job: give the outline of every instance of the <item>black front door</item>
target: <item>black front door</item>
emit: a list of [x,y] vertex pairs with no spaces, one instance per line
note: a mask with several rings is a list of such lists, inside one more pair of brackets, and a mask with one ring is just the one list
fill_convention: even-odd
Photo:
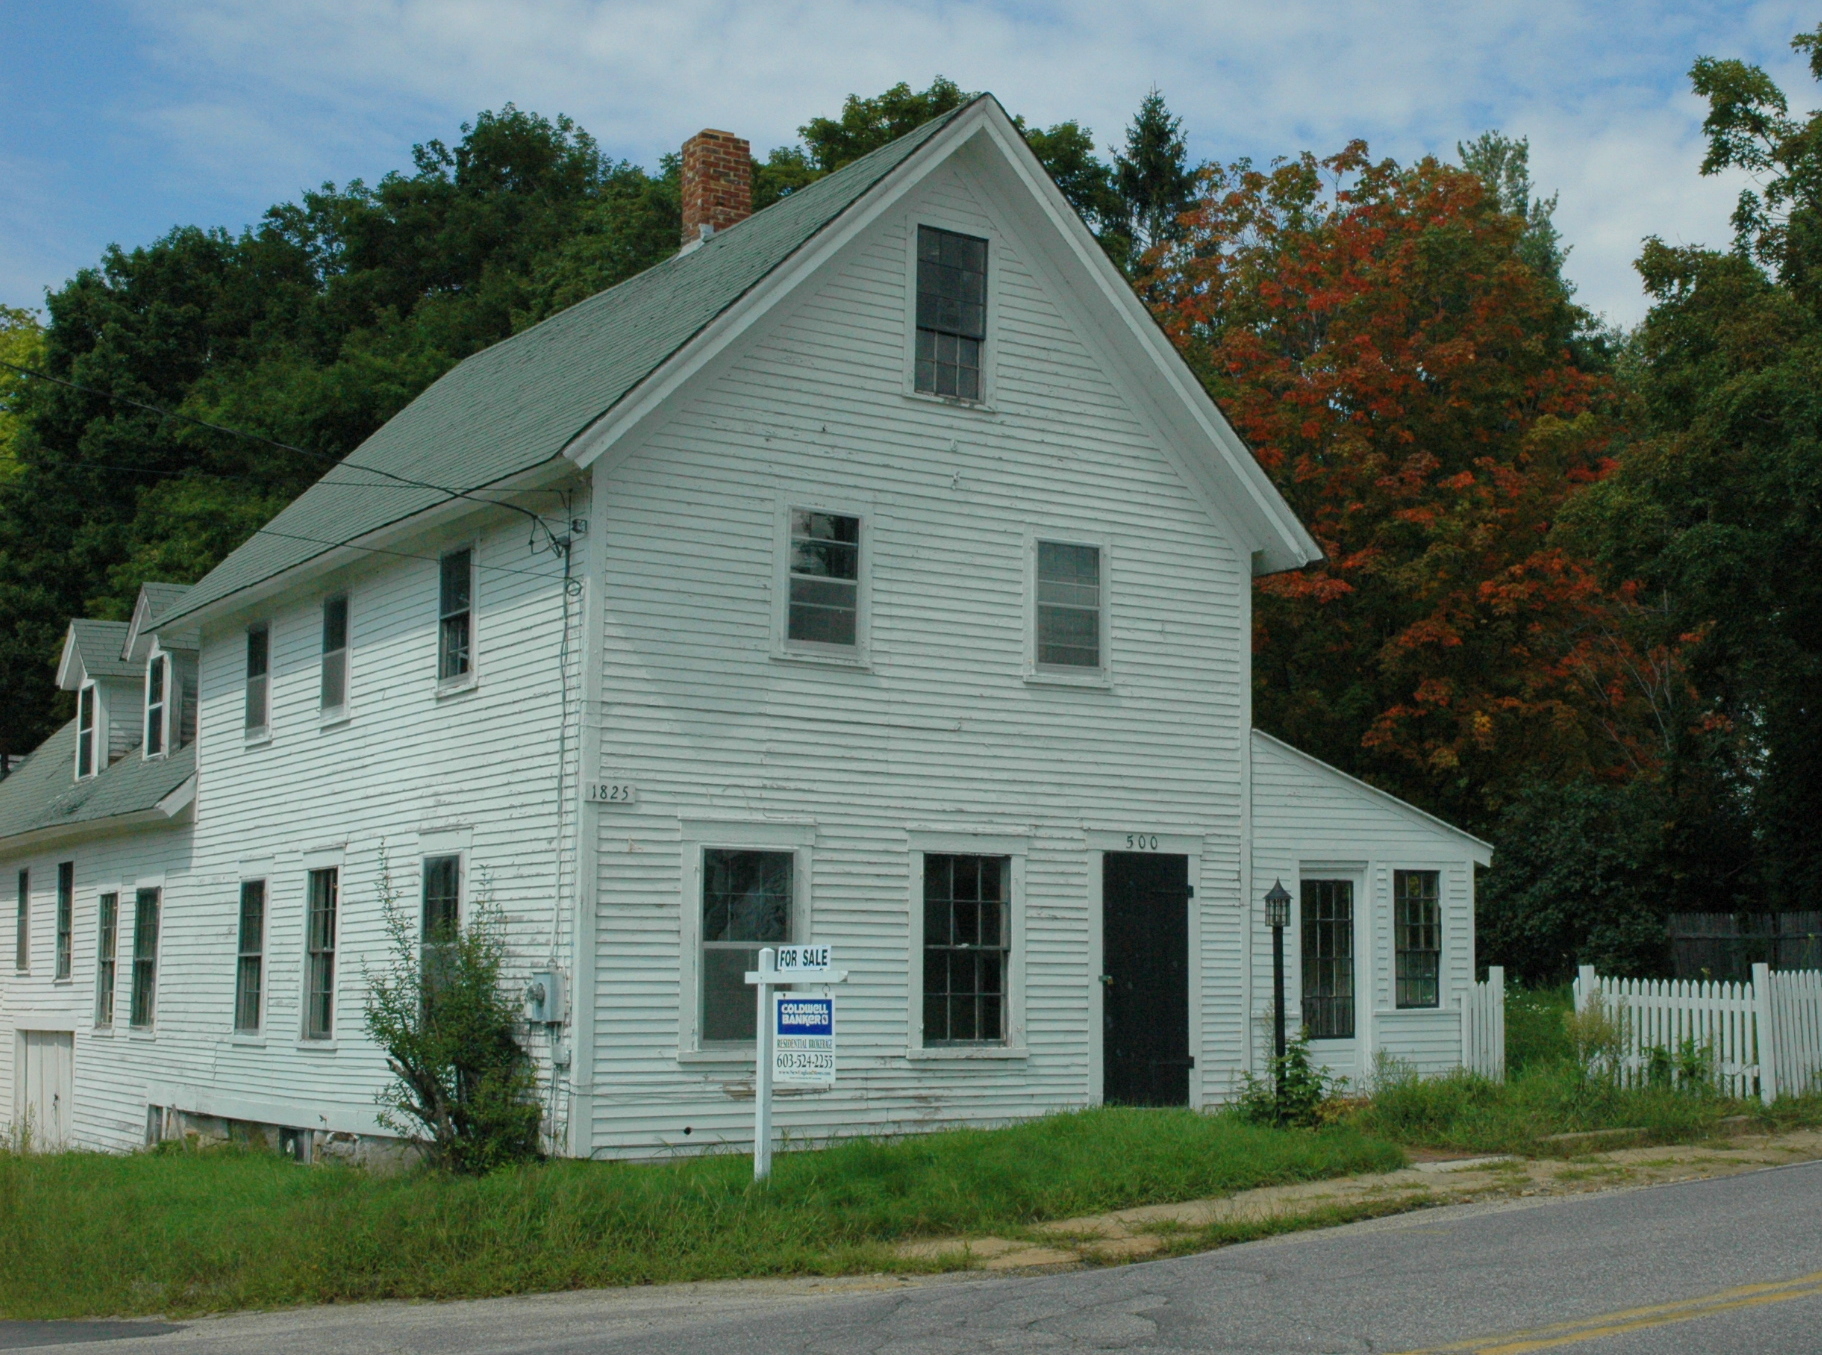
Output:
[[1106,852],[1103,871],[1104,1099],[1109,1104],[1180,1106],[1189,1102],[1188,905],[1190,894],[1186,856]]

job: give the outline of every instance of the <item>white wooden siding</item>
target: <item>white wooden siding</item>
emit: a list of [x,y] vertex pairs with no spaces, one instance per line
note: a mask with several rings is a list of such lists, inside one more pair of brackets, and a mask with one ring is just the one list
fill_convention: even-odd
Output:
[[[721,817],[797,819],[813,825],[811,928],[851,973],[841,995],[842,1075],[836,1091],[782,1101],[780,1127],[798,1135],[1017,1118],[1090,1100],[1090,880],[1100,863],[1086,835],[1116,830],[1188,835],[1204,845],[1196,899],[1205,951],[1236,967],[1247,568],[1077,336],[1067,308],[1040,285],[983,186],[948,168],[863,238],[603,482],[604,639],[602,775],[638,784],[636,806],[591,808],[600,829],[594,1147],[635,1155],[750,1140],[749,1060],[706,1061],[681,1043],[685,916],[681,820]],[[1025,1052],[1022,1058],[909,1057],[910,831],[1015,832],[1025,840]],[[989,237],[995,262],[992,413],[905,394],[910,230],[923,218]],[[868,667],[856,669],[779,659],[772,651],[779,504],[863,504],[871,570]],[[1107,542],[1109,689],[1027,683],[1027,543],[1033,535]],[[1197,1027],[1209,1046],[1238,1034],[1232,1001]]]
[[[1285,933],[1288,1023],[1298,1026],[1301,988],[1299,907],[1301,878],[1353,878],[1356,882],[1356,1038],[1350,1041],[1316,1041],[1313,1054],[1336,1074],[1358,1080],[1370,1075],[1374,1051],[1379,1048],[1427,1073],[1442,1072],[1461,1063],[1460,1018],[1454,1000],[1473,979],[1474,862],[1487,854],[1483,845],[1263,735],[1253,736],[1253,892],[1261,897],[1279,879],[1293,896],[1292,924]],[[1393,872],[1400,869],[1438,870],[1442,915],[1442,952],[1438,1008],[1400,1010],[1395,1007],[1392,899]],[[1253,944],[1253,1061],[1262,1068],[1272,1001],[1270,930],[1263,923],[1263,905],[1256,900],[1248,913]]]

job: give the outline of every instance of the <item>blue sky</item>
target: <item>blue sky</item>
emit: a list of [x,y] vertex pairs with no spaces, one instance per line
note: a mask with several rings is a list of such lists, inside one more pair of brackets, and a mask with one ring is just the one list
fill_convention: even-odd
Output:
[[1154,83],[1183,118],[1194,156],[1226,159],[1333,150],[1355,135],[1397,158],[1441,152],[1491,126],[1529,138],[1539,188],[1561,195],[1557,213],[1582,301],[1625,324],[1645,309],[1630,263],[1644,235],[1723,245],[1738,181],[1699,178],[1701,106],[1688,91],[1686,72],[1697,54],[1741,56],[1767,66],[1805,112],[1822,100],[1787,40],[1819,17],[1797,3],[1635,3],[1630,0],[1538,0],[1502,5],[1460,0],[1253,0],[1133,0],[1043,5],[990,0],[798,0],[774,5],[715,0],[7,0],[0,4],[0,303],[29,306],[112,243],[143,244],[178,223],[242,227],[306,187],[407,167],[413,142],[458,136],[462,120],[504,103],[574,117],[613,153],[647,165],[704,125],[734,130],[762,149],[790,141],[806,117],[838,110],[842,96],[945,74],[1042,124],[1077,117],[1107,146]]

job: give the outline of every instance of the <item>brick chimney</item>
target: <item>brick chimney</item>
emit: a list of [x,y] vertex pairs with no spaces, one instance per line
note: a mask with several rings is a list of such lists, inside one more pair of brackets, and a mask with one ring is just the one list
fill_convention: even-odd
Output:
[[685,249],[747,218],[752,212],[752,165],[749,142],[726,132],[706,128],[683,144],[681,172],[682,242]]

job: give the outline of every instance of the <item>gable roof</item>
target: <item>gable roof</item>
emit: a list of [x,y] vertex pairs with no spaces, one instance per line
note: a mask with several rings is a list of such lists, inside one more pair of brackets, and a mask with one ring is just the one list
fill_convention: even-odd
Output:
[[439,379],[193,587],[163,620],[172,622],[423,510],[512,478],[561,457],[568,444],[752,288],[972,104],[953,111],[805,187],[722,233],[463,361]]
[[1349,791],[1362,793],[1418,825],[1445,833],[1465,842],[1475,849],[1474,858],[1481,865],[1490,864],[1494,848],[1491,844],[1397,797],[1343,771],[1275,737],[1255,728],[1251,733],[1255,752],[1262,747],[1279,753],[1329,779],[1339,782]]
[[[190,591],[190,586],[161,582],[144,582],[141,586],[122,649],[122,658],[136,662],[142,662],[149,653],[151,635],[159,618],[172,610]],[[167,646],[174,642],[167,636]]]
[[73,719],[39,746],[0,785],[0,845],[23,835],[44,836],[61,835],[58,830],[103,826],[109,821],[167,823],[189,802],[181,793],[195,774],[195,746],[191,744],[163,758],[145,759],[134,749],[91,778],[74,782],[75,724]]
[[129,629],[128,623],[77,618],[71,621],[57,672],[57,685],[64,690],[76,690],[86,679],[135,678],[140,675],[138,667],[122,656]]

